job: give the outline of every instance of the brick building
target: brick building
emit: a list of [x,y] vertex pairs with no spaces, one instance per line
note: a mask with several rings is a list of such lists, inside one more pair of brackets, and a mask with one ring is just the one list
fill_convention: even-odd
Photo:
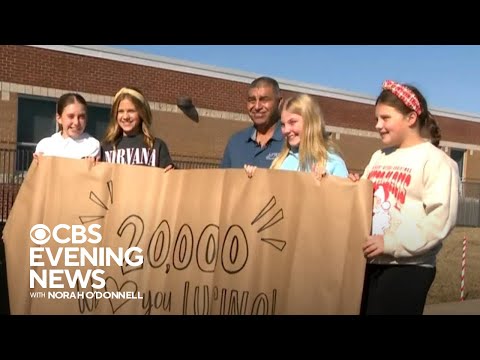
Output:
[[[15,151],[31,150],[41,138],[51,135],[55,130],[55,101],[63,93],[69,91],[81,92],[89,104],[89,122],[87,131],[98,138],[102,138],[114,94],[125,85],[135,86],[143,90],[152,107],[154,119],[153,124],[154,134],[166,140],[176,162],[200,161],[210,166],[218,164],[228,137],[234,132],[251,124],[246,112],[246,94],[248,85],[258,74],[247,73],[101,46],[38,45],[33,46],[1,45],[0,50],[0,148]],[[320,86],[278,79],[284,96],[299,92],[311,94],[317,98],[325,114],[329,130],[343,152],[347,165],[351,171],[362,171],[373,152],[382,145],[374,127],[374,98],[324,88]],[[443,140],[440,146],[459,163],[462,179],[466,182],[480,182],[480,116],[476,116],[432,109],[442,129]],[[192,97],[195,108],[193,112],[184,112],[176,105],[181,96]],[[0,164],[4,168],[14,166],[16,171],[26,169],[17,159],[14,164]]]

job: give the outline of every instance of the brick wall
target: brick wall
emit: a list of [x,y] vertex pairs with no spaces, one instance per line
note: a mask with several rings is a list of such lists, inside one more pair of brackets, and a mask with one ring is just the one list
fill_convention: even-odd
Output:
[[9,93],[9,100],[0,100],[0,147],[5,148],[11,148],[16,141],[17,135],[17,94],[13,93]]
[[147,100],[176,104],[177,97],[181,95],[187,95],[192,97],[197,107],[236,112],[245,112],[245,94],[247,90],[247,84],[172,71],[132,64],[128,64],[104,59],[95,58],[24,46],[0,46],[0,81],[63,89],[112,96],[123,86],[130,85],[140,88],[145,93]]
[[[248,84],[138,65],[122,63],[114,61],[25,46],[8,45],[0,47],[0,81],[79,91],[111,96],[122,86],[131,85],[141,88],[145,93],[148,100],[175,104],[177,96],[184,95],[191,96],[196,106],[202,108],[240,113],[246,113],[245,101]],[[316,96],[322,107],[329,125],[374,131],[374,111],[372,105],[358,103],[325,97]],[[480,123],[462,121],[444,117],[437,117],[443,132],[443,139],[454,142],[480,144],[479,136],[480,130]],[[290,96],[292,92],[284,91],[284,96]]]
[[233,132],[240,130],[250,125],[250,123],[230,120],[224,120],[220,121],[214,118],[200,116],[198,122],[192,120],[183,113],[174,113],[155,111],[153,113],[153,124],[152,128],[154,135],[162,138],[167,144],[171,152],[173,153],[198,157],[199,156],[204,157],[221,158],[228,139]]
[[382,147],[381,140],[376,138],[360,137],[358,136],[341,134],[339,139],[334,142],[338,144],[349,171],[361,173],[369,161],[373,153],[377,150]]

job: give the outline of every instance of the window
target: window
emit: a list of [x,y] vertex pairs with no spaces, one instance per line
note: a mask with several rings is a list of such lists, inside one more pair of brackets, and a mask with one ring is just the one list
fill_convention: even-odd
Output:
[[463,178],[463,170],[464,158],[465,150],[463,149],[451,149],[450,154],[451,158],[455,161],[456,161],[458,166],[460,177],[462,180]]
[[[28,170],[36,144],[43,138],[51,136],[58,128],[56,121],[56,99],[49,99],[34,97],[27,97],[21,96],[18,100],[17,144],[17,170],[23,171]],[[106,105],[89,104],[87,110],[87,118],[88,120],[86,130],[89,134],[101,141],[104,135],[109,119],[110,111],[110,107]]]
[[18,100],[18,113],[17,136],[17,143],[34,144],[38,143],[43,138],[52,135],[56,129],[55,115],[56,105],[55,101],[51,100],[39,100],[28,98],[24,98],[20,97]]
[[109,120],[110,112],[110,107],[107,107],[99,105],[88,105],[88,111],[87,115],[88,121],[87,120],[86,132],[87,132],[101,142],[105,134]]

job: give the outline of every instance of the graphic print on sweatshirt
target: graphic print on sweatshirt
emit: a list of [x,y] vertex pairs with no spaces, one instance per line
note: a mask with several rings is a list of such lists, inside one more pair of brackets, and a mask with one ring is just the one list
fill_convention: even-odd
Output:
[[105,160],[110,163],[137,165],[156,166],[156,158],[157,156],[155,147],[150,152],[148,148],[129,148],[113,150],[105,150],[104,154],[105,156]]
[[375,165],[369,173],[367,178],[374,184],[374,203],[372,225],[372,235],[382,235],[388,231],[395,231],[399,224],[391,219],[400,218],[394,215],[399,215],[401,209],[405,202],[407,188],[411,181],[411,168],[398,166],[380,165]]

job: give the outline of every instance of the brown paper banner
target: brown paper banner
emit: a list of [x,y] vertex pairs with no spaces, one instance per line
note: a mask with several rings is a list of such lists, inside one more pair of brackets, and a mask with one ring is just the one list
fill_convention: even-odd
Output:
[[[369,181],[354,182],[330,176],[317,183],[309,173],[258,169],[252,179],[248,179],[243,170],[174,170],[165,174],[162,169],[102,163],[92,167],[86,161],[48,157],[32,164],[19,192],[4,231],[11,314],[355,314],[359,313],[365,264],[361,246],[370,230],[372,207],[372,187]],[[132,262],[139,256],[143,257],[142,264]]]

